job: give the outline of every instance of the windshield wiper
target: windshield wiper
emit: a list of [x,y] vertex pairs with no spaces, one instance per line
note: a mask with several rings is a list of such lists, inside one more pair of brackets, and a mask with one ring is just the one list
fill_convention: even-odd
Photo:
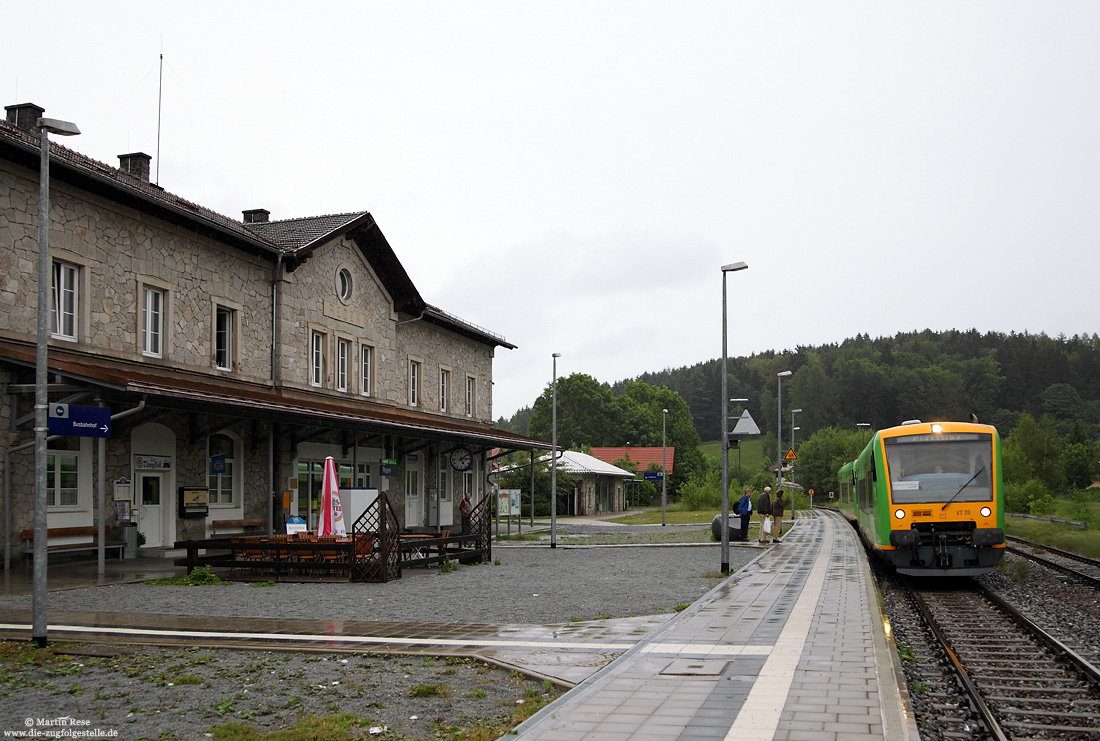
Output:
[[983,465],[963,486],[941,507],[941,511],[947,508],[963,490],[981,474],[986,469]]

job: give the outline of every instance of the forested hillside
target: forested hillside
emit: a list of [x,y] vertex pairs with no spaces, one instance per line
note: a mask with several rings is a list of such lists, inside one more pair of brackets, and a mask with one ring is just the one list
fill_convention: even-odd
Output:
[[[749,398],[747,407],[762,431],[774,440],[777,423],[777,372],[789,370],[794,374],[783,379],[783,440],[790,440],[790,409],[802,408],[795,421],[800,441],[824,427],[851,428],[866,422],[874,429],[895,425],[907,419],[967,419],[974,413],[980,421],[996,425],[1004,435],[1012,431],[1023,412],[1037,419],[1046,415],[1064,432],[1078,420],[1089,439],[1100,439],[1100,335],[1049,338],[1043,334],[926,330],[873,339],[863,335],[834,344],[728,359],[730,398]],[[655,372],[611,384],[608,388],[612,397],[623,397],[631,380],[669,389],[683,397],[701,440],[720,438],[721,359],[715,359],[692,366]],[[504,426],[526,434],[533,409],[523,409]],[[586,444],[618,444],[610,441],[593,439]],[[731,414],[738,414],[740,407],[733,404]]]

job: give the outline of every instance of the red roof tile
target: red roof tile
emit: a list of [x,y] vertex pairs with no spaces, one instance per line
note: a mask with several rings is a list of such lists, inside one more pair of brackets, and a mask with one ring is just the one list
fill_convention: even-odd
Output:
[[[651,462],[660,467],[662,463],[662,447],[593,447],[587,452],[593,457],[612,464],[620,460],[629,460],[638,464],[638,472],[647,471]],[[668,475],[675,475],[675,447],[666,447]]]

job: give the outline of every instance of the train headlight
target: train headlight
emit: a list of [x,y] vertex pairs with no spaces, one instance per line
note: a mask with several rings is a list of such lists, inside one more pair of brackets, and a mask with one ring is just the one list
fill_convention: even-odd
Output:
[[902,509],[897,509],[894,514],[896,518],[900,520],[905,518],[906,512]]
[[931,428],[933,433],[942,433],[943,429],[941,424],[933,423]]
[[980,514],[984,517],[989,517],[991,514],[991,509],[988,507],[982,507],[980,511]]

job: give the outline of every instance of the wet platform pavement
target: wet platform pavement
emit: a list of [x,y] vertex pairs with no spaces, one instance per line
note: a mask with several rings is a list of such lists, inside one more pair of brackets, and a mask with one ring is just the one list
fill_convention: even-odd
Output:
[[608,665],[515,729],[520,738],[551,741],[579,739],[919,739],[900,681],[900,669],[886,637],[864,551],[851,528],[836,514],[819,512],[799,518],[797,526],[776,545]]
[[[259,649],[425,653],[475,656],[574,689],[518,727],[516,733],[529,739],[915,739],[919,738],[899,682],[900,671],[886,637],[864,551],[849,526],[835,514],[817,512],[799,517],[796,527],[754,560],[681,613],[556,625],[508,625],[256,618],[234,618],[232,631],[220,629],[225,619],[161,614],[49,610],[50,640],[220,646]],[[108,560],[106,575],[98,577],[95,559],[66,570],[65,579],[50,579],[51,593],[98,584],[121,583],[177,574],[170,559]],[[30,638],[30,610],[0,609],[0,636]],[[4,581],[7,594],[28,593],[31,580],[17,568]]]

